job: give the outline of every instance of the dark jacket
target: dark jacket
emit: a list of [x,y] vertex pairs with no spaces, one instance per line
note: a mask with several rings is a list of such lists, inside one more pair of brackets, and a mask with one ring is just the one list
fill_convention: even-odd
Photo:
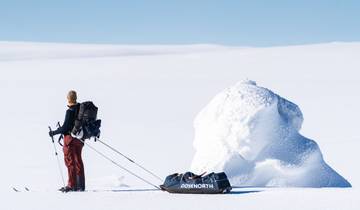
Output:
[[74,126],[78,111],[79,111],[80,104],[78,102],[76,105],[68,106],[69,107],[67,111],[66,112],[65,119],[63,125],[53,132],[53,135],[59,134],[68,135],[70,134]]

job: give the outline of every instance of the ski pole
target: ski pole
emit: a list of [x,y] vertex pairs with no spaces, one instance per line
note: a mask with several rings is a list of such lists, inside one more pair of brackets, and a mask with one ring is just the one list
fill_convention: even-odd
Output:
[[[55,144],[53,136],[51,136],[52,141],[55,153],[56,159],[57,157],[57,162],[60,174],[62,179],[63,185],[65,188],[65,183],[63,174],[59,159],[57,150]],[[50,126],[49,127],[48,125],[49,131],[53,131],[52,130]]]
[[159,187],[147,180],[141,177],[124,167],[119,164],[110,158],[105,155],[101,152],[96,149],[89,144],[84,141],[85,140],[77,139],[79,140],[101,156],[111,162],[115,165],[122,169],[123,170],[136,177],[146,183],[156,188],[157,189],[162,190]]
[[123,154],[116,149],[109,145],[99,139],[96,140],[101,143],[113,151],[127,159],[127,160],[131,162],[148,173],[162,182],[164,181],[158,176],[156,175],[155,174],[144,167],[137,163],[133,160],[131,159],[127,156]]

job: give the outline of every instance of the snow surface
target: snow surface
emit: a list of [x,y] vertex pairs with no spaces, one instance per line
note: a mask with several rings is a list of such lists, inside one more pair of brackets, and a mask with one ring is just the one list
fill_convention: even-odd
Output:
[[291,187],[348,187],[352,185],[326,164],[319,148],[315,141],[303,137],[299,132],[303,122],[303,115],[298,106],[267,89],[256,85],[254,81],[247,80],[239,83],[219,93],[197,116],[194,123],[195,131],[194,145],[196,150],[191,169],[199,174],[207,171],[226,172],[233,186],[264,186]]
[[[261,48],[249,48],[214,46],[210,47],[188,46],[129,46],[91,45],[65,44],[0,42],[0,49],[0,112],[1,119],[0,124],[2,139],[0,149],[1,178],[0,183],[1,209],[67,209],[71,208],[84,209],[282,209],[360,209],[359,194],[360,180],[359,159],[360,138],[358,133],[360,100],[359,96],[360,84],[360,43],[334,43],[300,46]],[[88,190],[114,189],[118,192],[77,193],[63,194],[54,191],[62,185],[48,133],[48,125],[54,126],[58,120],[63,121],[66,105],[66,94],[69,89],[77,89],[80,101],[91,100],[99,107],[99,117],[103,120],[102,139],[162,177],[175,172],[183,172],[189,170],[195,152],[192,146],[194,138],[193,119],[216,93],[245,78],[250,78],[300,106],[305,118],[300,134],[316,140],[325,161],[352,184],[353,188],[254,188],[235,188],[232,195],[175,195],[157,191],[143,191],[152,188],[101,158],[88,147],[84,147],[83,153]],[[98,143],[88,142],[93,146],[117,160],[121,164],[159,184],[122,158],[115,155]],[[35,191],[30,193],[13,193],[12,186],[20,188],[27,186]],[[186,47],[186,53],[178,53],[178,47]],[[140,57],[134,50],[143,52]]]

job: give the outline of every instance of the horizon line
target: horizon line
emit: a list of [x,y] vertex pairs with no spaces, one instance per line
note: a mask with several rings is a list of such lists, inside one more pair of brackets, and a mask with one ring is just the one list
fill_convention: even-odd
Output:
[[228,47],[232,47],[239,48],[237,47],[246,48],[263,48],[280,47],[284,47],[307,46],[313,45],[334,44],[343,44],[360,43],[360,41],[338,41],[318,42],[301,43],[295,44],[284,44],[264,46],[240,45],[236,45],[213,43],[200,42],[196,43],[166,43],[168,44],[160,43],[162,44],[156,43],[118,43],[96,42],[70,42],[64,41],[60,42],[52,41],[38,41],[8,40],[0,40],[0,43],[11,43],[34,44],[48,44],[71,45],[86,45],[109,46],[211,46]]

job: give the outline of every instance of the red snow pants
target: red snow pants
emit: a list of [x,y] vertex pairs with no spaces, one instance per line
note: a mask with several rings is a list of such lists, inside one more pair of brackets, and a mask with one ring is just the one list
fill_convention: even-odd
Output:
[[81,155],[82,149],[84,144],[79,140],[75,138],[74,138],[70,135],[65,135],[64,138],[64,143],[63,148],[65,164],[68,170],[68,186],[77,190],[84,190],[85,188],[85,180],[84,167]]

